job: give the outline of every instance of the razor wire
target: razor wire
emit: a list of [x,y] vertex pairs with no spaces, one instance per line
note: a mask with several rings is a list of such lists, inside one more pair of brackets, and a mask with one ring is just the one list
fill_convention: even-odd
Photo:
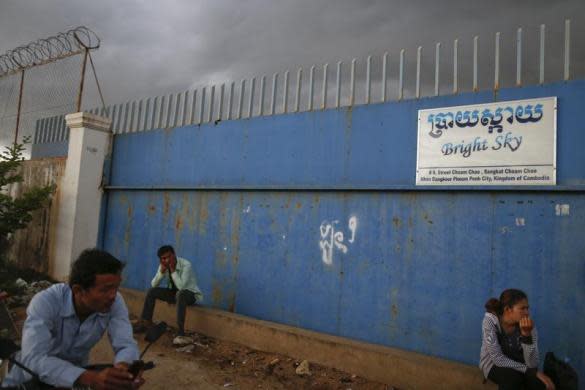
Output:
[[78,54],[86,50],[98,49],[100,45],[100,38],[92,31],[83,25],[47,38],[40,39],[30,43],[8,51],[4,54],[0,56],[0,78],[14,73],[24,69],[44,64],[70,56]]
[[49,116],[63,115],[74,111],[85,73],[81,65],[82,60],[90,55],[91,51],[100,47],[100,39],[94,32],[85,27],[81,26],[47,38],[39,39],[26,45],[17,47],[0,56],[0,146],[9,144],[11,137],[16,142],[27,137],[32,137],[38,129],[37,119]]

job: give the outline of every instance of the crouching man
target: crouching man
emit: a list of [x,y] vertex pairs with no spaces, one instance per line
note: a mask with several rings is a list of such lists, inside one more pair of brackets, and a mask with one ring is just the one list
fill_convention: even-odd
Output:
[[[68,284],[64,283],[56,284],[34,296],[27,309],[27,317],[23,327],[21,351],[14,358],[38,375],[43,383],[57,387],[90,387],[97,390],[108,389],[130,389],[139,387],[145,382],[139,374],[135,379],[128,370],[130,364],[139,358],[139,352],[133,336],[127,308],[122,297],[118,292],[121,281],[122,263],[109,253],[96,249],[88,249],[81,253],[77,260],[73,263]],[[107,330],[115,356],[114,366],[100,371],[86,370],[90,350],[102,337]],[[17,366],[13,366],[1,385],[7,386],[32,385],[32,377]]]
[[[165,301],[169,303],[176,303],[176,310],[178,334],[173,340],[173,344],[178,345],[190,344],[193,340],[185,335],[184,325],[187,306],[201,301],[203,297],[201,291],[197,285],[196,278],[192,270],[191,264],[188,260],[176,256],[175,252],[172,246],[166,245],[159,248],[157,255],[160,263],[157,272],[152,280],[151,284],[152,288],[147,292],[140,321],[134,325],[135,332],[141,332],[151,325],[156,301],[157,299]],[[166,282],[166,287],[158,287],[164,279]]]

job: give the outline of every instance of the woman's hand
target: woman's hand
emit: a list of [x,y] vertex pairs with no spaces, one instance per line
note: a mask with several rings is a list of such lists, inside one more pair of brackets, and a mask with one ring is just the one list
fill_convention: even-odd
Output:
[[522,337],[523,336],[530,336],[533,328],[534,324],[531,318],[527,316],[525,317],[521,318],[519,324]]
[[538,379],[544,383],[546,387],[547,390],[555,390],[555,386],[551,379],[546,375],[542,372],[538,371],[536,375]]

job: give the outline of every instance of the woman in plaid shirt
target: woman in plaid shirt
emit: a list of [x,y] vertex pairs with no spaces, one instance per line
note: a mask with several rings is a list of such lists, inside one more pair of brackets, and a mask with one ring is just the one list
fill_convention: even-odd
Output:
[[554,390],[555,386],[549,377],[538,370],[539,358],[536,329],[532,320],[529,316],[529,306],[526,294],[520,290],[514,289],[507,289],[500,294],[500,299],[492,298],[485,303],[486,312],[482,326],[482,343],[480,357],[480,367],[484,373],[484,377],[499,385],[500,390],[524,389],[531,390]]

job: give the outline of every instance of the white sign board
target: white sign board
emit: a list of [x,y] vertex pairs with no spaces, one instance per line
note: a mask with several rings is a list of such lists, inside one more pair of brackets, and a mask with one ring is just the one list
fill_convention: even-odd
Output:
[[419,110],[418,117],[418,132],[416,185],[556,185],[556,123],[557,101],[556,97],[542,98],[433,109]]

